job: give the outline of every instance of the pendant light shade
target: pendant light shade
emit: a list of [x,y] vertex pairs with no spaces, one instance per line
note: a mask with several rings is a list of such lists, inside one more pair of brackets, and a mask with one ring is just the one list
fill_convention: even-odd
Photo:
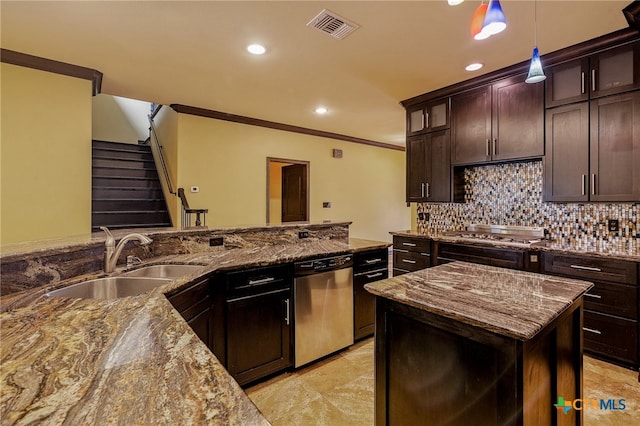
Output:
[[472,16],[471,25],[471,34],[474,39],[478,40],[482,40],[487,38],[491,35],[487,32],[483,32],[483,28],[486,12],[489,5],[482,3],[476,10]]
[[507,26],[505,17],[499,1],[500,0],[490,0],[488,6],[485,16],[482,32],[486,32],[490,35],[494,35],[499,33],[503,31]]
[[525,80],[526,83],[537,83],[542,81],[546,79],[539,56],[539,52],[537,47],[538,46],[534,47],[529,71],[527,78]]

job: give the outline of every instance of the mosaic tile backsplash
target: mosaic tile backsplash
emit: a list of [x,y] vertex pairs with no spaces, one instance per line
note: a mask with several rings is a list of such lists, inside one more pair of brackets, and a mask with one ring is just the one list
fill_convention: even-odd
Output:
[[[451,230],[464,230],[466,226],[471,223],[525,226],[543,226],[549,233],[549,238],[558,243],[576,246],[588,246],[600,243],[613,244],[637,244],[640,240],[640,203],[548,203],[542,201],[543,169],[541,161],[527,162],[471,167],[464,170],[465,188],[465,203],[421,203],[417,205],[418,219],[418,232],[435,234]],[[619,230],[615,232],[607,231],[607,219],[619,219]]]

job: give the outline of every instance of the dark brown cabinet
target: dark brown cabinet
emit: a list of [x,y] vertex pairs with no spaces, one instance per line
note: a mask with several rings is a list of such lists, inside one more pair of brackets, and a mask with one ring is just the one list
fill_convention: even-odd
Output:
[[452,164],[457,165],[540,157],[544,154],[544,85],[524,83],[525,75],[518,75],[497,82],[492,85],[472,90],[452,96],[451,128],[452,132]]
[[187,287],[187,288],[167,296],[169,301],[185,320],[195,333],[220,360],[224,365],[224,315],[223,306],[215,302],[219,297],[209,279],[205,279]]
[[584,318],[583,331],[585,351],[637,367],[640,363],[639,355],[638,322],[639,303],[638,294],[638,264],[633,262],[549,253],[543,253],[544,273],[585,280],[594,283],[594,287],[584,296]]
[[414,106],[407,110],[407,135],[414,135],[422,133],[441,130],[449,128],[449,120],[450,102],[449,98],[445,98]]
[[552,107],[624,92],[640,88],[640,43],[636,42],[607,50],[585,57],[550,67],[546,70],[547,74],[546,89],[546,107]]
[[454,243],[445,243],[437,241],[434,244],[434,266],[457,260],[506,268],[521,270],[525,270],[525,260],[527,253],[525,250],[517,249],[470,245]]
[[431,267],[431,250],[432,240],[427,238],[399,236],[393,236],[393,275],[396,276],[426,268]]
[[590,138],[589,142],[590,152],[590,201],[640,201],[640,93],[638,91],[594,100],[590,102]]
[[368,283],[388,278],[389,274],[388,263],[388,253],[387,249],[379,249],[366,252],[354,253],[354,275],[353,279],[354,295],[354,340],[358,340],[373,335],[375,326],[375,296],[364,289],[364,285]]
[[291,340],[293,311],[292,295],[293,273],[292,265],[259,268],[227,274],[227,370],[241,386],[292,366],[292,347]]
[[449,129],[412,137],[407,139],[406,153],[407,163],[406,198],[407,202],[447,202],[451,201],[450,133]]
[[544,201],[579,202],[588,200],[589,153],[588,149],[589,127],[589,108],[588,101],[554,108],[546,110],[546,156],[544,162]]
[[544,184],[544,200],[568,202],[593,201],[603,202],[626,201],[632,202],[640,200],[640,152],[640,92],[637,91],[549,109],[546,112],[546,150]]

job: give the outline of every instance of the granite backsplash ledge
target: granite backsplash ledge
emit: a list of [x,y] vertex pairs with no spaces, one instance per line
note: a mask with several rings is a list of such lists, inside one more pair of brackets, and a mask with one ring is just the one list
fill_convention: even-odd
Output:
[[[418,232],[435,234],[452,230],[463,230],[469,223],[493,224],[523,226],[542,226],[549,232],[549,239],[561,244],[587,247],[604,243],[618,245],[638,244],[640,237],[640,203],[551,203],[542,201],[543,177],[542,161],[532,161],[473,167],[464,169],[465,194],[464,203],[419,203],[417,207],[418,216],[417,225]],[[616,232],[608,231],[607,219],[618,219],[620,229]]]
[[[252,248],[279,245],[311,243],[320,240],[330,240],[349,244],[349,222],[334,222],[314,224],[304,223],[201,230],[146,230],[145,229],[114,231],[114,237],[118,240],[128,233],[135,231],[150,236],[154,241],[148,245],[140,245],[136,242],[128,242],[119,258],[118,266],[122,266],[129,254],[144,260],[175,254],[189,254],[241,248]],[[98,272],[103,269],[104,241],[104,234],[96,233],[80,242],[71,241],[46,248],[41,241],[35,244],[39,247],[30,252],[23,243],[18,252],[0,255],[0,295],[5,295],[56,283],[81,275]],[[299,232],[305,232],[309,235],[301,240]],[[222,239],[222,245],[214,245],[219,243]]]

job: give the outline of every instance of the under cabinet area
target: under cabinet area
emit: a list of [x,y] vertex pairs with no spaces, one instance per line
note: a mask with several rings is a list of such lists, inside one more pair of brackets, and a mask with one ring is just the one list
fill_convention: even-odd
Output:
[[292,264],[268,267],[228,273],[226,277],[227,338],[227,370],[239,384],[243,385],[292,366],[292,333],[293,303],[292,299],[293,269]]
[[353,278],[354,298],[354,340],[358,340],[373,335],[375,326],[375,296],[363,288],[365,284],[385,279],[389,277],[388,256],[388,249],[384,249],[355,253],[354,256],[354,274]]
[[634,262],[557,254],[544,252],[543,257],[543,268],[545,273],[584,280],[592,282],[595,286],[584,295],[584,316],[583,331],[585,351],[617,362],[636,367],[640,364],[639,353],[639,333],[638,314],[640,302],[638,298],[638,264]]

